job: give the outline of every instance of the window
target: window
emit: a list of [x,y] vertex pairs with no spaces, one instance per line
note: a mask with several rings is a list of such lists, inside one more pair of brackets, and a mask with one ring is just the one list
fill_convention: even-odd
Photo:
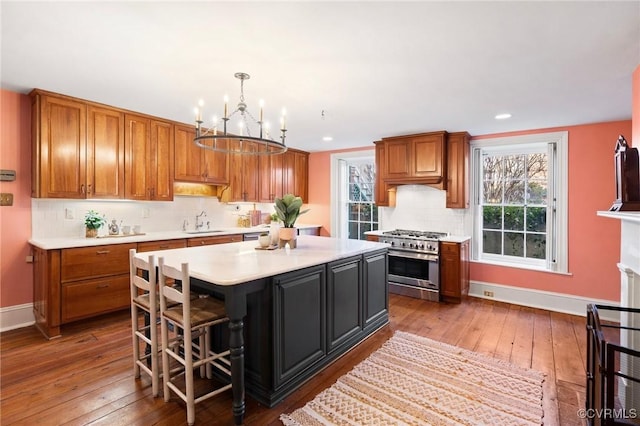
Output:
[[374,150],[369,151],[332,154],[332,200],[336,200],[332,204],[332,234],[339,238],[366,239],[365,232],[378,229],[378,210],[374,200],[375,188],[375,161]]
[[473,152],[474,200],[473,210],[474,232],[473,258],[483,262],[563,272],[567,272],[566,225],[566,169],[566,156],[567,134],[563,133],[542,134],[474,141],[472,145]]

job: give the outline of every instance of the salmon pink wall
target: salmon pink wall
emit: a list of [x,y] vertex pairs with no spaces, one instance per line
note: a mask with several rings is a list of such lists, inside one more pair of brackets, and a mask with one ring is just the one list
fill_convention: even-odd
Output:
[[592,298],[619,301],[620,293],[618,264],[620,257],[620,225],[618,221],[597,216],[596,212],[609,209],[615,197],[615,183],[613,161],[614,151],[618,135],[631,133],[631,121],[618,121],[560,128],[495,135],[486,135],[481,138],[555,131],[568,131],[569,144],[568,151],[568,178],[569,182],[568,195],[568,235],[569,275],[565,275],[496,266],[472,262],[470,273],[471,280],[554,292]]
[[[615,189],[613,163],[613,151],[619,134],[631,134],[631,120],[622,121],[478,136],[473,139],[546,132],[569,131],[569,162],[569,198],[568,202],[569,220],[568,229],[569,275],[565,275],[472,263],[470,273],[471,280],[547,291],[615,301],[619,301],[619,272],[616,265],[620,256],[620,225],[617,221],[597,216],[596,211],[609,209],[615,197]],[[310,157],[309,202],[315,211],[313,215],[305,218],[310,223],[323,224],[325,230],[330,231],[330,194],[329,179],[331,154],[339,151],[311,153]]]
[[33,302],[32,265],[24,261],[31,251],[28,242],[31,236],[31,171],[30,102],[28,96],[4,90],[0,91],[0,168],[16,170],[16,180],[11,182],[0,182],[0,192],[14,193],[13,206],[4,206],[0,208],[0,308]]

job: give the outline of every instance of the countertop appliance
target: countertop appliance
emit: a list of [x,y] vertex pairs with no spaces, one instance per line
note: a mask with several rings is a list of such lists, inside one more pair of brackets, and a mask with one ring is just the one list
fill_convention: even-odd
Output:
[[389,264],[389,292],[434,301],[439,301],[440,284],[439,267],[439,240],[450,235],[446,232],[417,231],[397,229],[383,232],[378,241],[391,244],[388,252]]

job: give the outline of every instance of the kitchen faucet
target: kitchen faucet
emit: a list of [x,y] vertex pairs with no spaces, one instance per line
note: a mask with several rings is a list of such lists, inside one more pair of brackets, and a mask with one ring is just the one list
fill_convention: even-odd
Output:
[[196,215],[195,225],[195,229],[198,230],[199,230],[204,227],[204,223],[200,218],[204,216],[205,217],[207,216],[205,211],[203,210],[200,214]]

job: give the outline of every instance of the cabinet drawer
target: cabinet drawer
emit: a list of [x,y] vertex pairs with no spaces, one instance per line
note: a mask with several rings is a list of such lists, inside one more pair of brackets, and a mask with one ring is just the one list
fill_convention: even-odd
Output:
[[177,240],[168,240],[156,241],[144,242],[138,243],[137,250],[139,252],[143,252],[161,250],[181,248],[187,247],[185,239],[179,239]]
[[127,308],[130,302],[129,279],[129,275],[126,274],[98,279],[70,283],[62,285],[61,305],[62,309],[62,321],[63,323],[120,309]]
[[191,238],[187,240],[187,245],[188,247],[208,245],[222,244],[226,243],[237,242],[243,241],[243,236],[239,234],[234,234],[232,235],[224,235],[208,237],[201,237]]
[[442,255],[453,255],[458,256],[460,251],[458,243],[454,243],[444,242],[442,243],[441,244],[440,251]]
[[135,243],[129,244],[121,244],[76,248],[62,250],[61,269],[61,276],[62,282],[83,279],[94,278],[127,273],[129,268],[129,250],[136,247]]

